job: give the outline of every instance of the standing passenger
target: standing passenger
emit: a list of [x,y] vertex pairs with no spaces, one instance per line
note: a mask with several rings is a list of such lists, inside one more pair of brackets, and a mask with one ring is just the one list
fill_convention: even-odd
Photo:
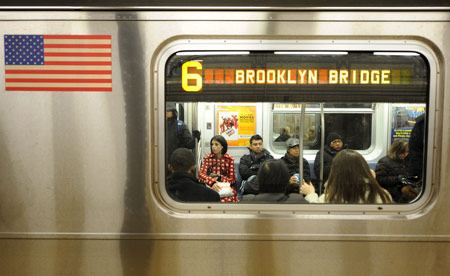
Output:
[[239,172],[243,181],[241,185],[241,189],[243,192],[243,194],[258,194],[259,190],[258,185],[256,180],[256,176],[261,166],[264,162],[268,160],[273,159],[273,157],[267,150],[263,148],[263,138],[259,135],[253,135],[250,139],[249,153],[241,157],[239,165]]
[[178,119],[178,113],[176,109],[176,105],[173,103],[167,103],[166,106],[166,157],[167,163],[174,150],[178,148],[182,148],[193,149],[195,145],[195,141],[188,128],[186,124]]
[[[327,181],[331,168],[332,163],[334,158],[338,152],[345,148],[346,148],[346,144],[344,147],[343,139],[340,135],[332,131],[327,137],[325,147],[324,145],[323,166],[323,183]],[[317,179],[321,178],[320,177],[320,157],[321,151],[319,150],[316,155],[314,163],[314,172]]]
[[198,179],[210,186],[216,191],[219,192],[221,188],[218,183],[223,182],[229,183],[231,188],[233,191],[233,195],[228,197],[224,197],[220,200],[223,202],[238,202],[237,194],[234,185],[236,178],[234,164],[234,158],[226,153],[228,148],[227,143],[224,137],[220,135],[216,135],[210,140],[211,153],[204,156],[201,168],[198,173]]
[[423,114],[416,118],[416,122],[412,130],[411,135],[409,141],[409,161],[407,165],[410,176],[416,176],[420,179],[422,179],[423,170],[424,142],[424,132],[425,118],[425,114]]

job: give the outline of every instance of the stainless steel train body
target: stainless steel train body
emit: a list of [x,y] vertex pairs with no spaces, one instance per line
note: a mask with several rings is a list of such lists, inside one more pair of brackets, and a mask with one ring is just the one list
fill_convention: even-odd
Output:
[[[111,91],[14,91],[6,89],[6,60],[1,67],[0,76],[3,84],[0,89],[0,275],[338,275],[446,275],[450,270],[450,158],[450,87],[450,11],[448,7],[384,8],[288,7],[272,8],[262,7],[207,7],[87,8],[1,8],[0,13],[0,32],[3,39],[8,35],[105,35],[111,36]],[[418,52],[428,62],[427,99],[426,189],[418,201],[403,205],[306,205],[302,206],[180,203],[171,199],[165,189],[165,103],[167,99],[166,67],[168,60],[179,51],[407,51]],[[201,155],[208,151],[208,142],[213,133],[206,113],[222,101],[220,95],[213,99],[187,104],[186,114],[197,118],[191,127],[202,129]],[[378,129],[380,150],[371,156],[373,163],[387,152],[388,130]],[[256,119],[262,132],[271,118],[265,115]],[[267,114],[267,103],[260,101],[256,115]],[[5,60],[5,39],[0,40],[0,59]],[[325,101],[318,90],[316,102]],[[233,149],[237,157],[243,154],[242,149]],[[312,160],[314,152],[307,159]]]

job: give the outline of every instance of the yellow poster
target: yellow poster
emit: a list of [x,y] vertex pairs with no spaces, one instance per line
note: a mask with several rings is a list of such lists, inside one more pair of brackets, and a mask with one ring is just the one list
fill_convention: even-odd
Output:
[[245,147],[249,146],[249,140],[252,136],[256,134],[256,122],[255,118],[256,112],[256,106],[217,106],[216,123],[217,129],[217,133],[223,136],[227,140],[228,146],[232,146]]

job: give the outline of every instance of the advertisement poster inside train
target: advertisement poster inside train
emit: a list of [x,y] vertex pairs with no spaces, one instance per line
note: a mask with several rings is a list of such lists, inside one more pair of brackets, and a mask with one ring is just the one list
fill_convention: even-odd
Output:
[[217,106],[216,120],[217,133],[221,135],[226,139],[229,146],[247,147],[249,145],[249,141],[250,137],[256,133],[256,123],[255,119],[256,111],[256,106]]
[[392,125],[391,132],[391,143],[396,140],[399,139],[409,140],[410,135],[413,127],[414,127],[415,121],[417,117],[424,113],[425,109],[423,106],[413,106],[415,107],[407,106],[394,106],[393,109]]

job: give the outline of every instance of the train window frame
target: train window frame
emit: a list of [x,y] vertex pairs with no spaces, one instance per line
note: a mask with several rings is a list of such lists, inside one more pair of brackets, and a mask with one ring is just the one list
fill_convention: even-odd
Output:
[[413,39],[367,40],[356,39],[352,40],[345,40],[333,39],[307,40],[231,39],[204,39],[181,38],[169,41],[157,52],[152,60],[153,73],[152,96],[152,116],[158,130],[164,129],[161,123],[165,117],[165,66],[170,57],[178,52],[188,51],[344,51],[414,52],[420,54],[428,64],[429,74],[426,108],[427,119],[425,128],[427,135],[425,142],[424,176],[426,187],[422,195],[417,201],[407,204],[234,204],[212,203],[188,203],[175,201],[168,194],[165,187],[165,138],[164,131],[150,135],[155,138],[153,150],[158,153],[152,156],[151,164],[158,164],[150,170],[155,172],[151,178],[151,195],[163,206],[169,211],[181,214],[209,214],[232,215],[265,214],[280,214],[313,217],[317,215],[321,218],[325,215],[364,215],[362,216],[345,216],[345,218],[376,218],[379,214],[383,217],[391,215],[399,215],[403,218],[407,215],[421,215],[436,197],[436,184],[432,182],[432,165],[437,162],[432,149],[435,139],[433,129],[436,124],[435,111],[437,104],[437,90],[439,74],[439,68],[438,55],[433,51],[431,46],[422,41]]

